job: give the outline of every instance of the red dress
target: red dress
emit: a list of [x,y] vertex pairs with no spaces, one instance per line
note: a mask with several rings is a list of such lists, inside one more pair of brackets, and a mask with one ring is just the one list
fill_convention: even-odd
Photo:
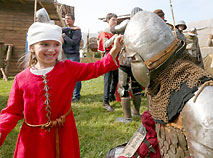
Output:
[[[7,107],[2,110],[0,117],[0,131],[2,134],[2,140],[0,143],[1,146],[10,131],[14,128],[19,120],[25,118],[25,121],[30,124],[45,124],[48,120],[44,102],[45,98],[44,81],[41,75],[35,75],[31,73],[29,68],[28,68],[16,75],[9,97]],[[47,84],[49,88],[50,102],[51,120],[54,120],[65,114],[70,108],[73,91],[77,81],[88,80],[92,78],[95,78],[107,72],[118,68],[109,54],[107,56],[100,61],[88,64],[84,63],[73,62],[69,60],[57,63],[53,69],[53,70],[46,74],[47,78]],[[23,123],[21,130],[19,134],[14,155],[15,158],[55,158],[56,153],[55,148],[56,144],[55,139],[55,132],[54,127],[50,129],[50,131],[39,128],[30,127]],[[80,153],[78,136],[73,113],[71,112],[66,118],[64,126],[59,128],[60,158],[80,158]]]

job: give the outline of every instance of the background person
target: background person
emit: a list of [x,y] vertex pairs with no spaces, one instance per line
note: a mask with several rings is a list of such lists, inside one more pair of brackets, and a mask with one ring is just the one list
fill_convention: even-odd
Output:
[[183,30],[186,30],[187,28],[185,21],[181,20],[182,21],[178,21],[175,27],[176,27],[177,31],[177,36],[179,40],[187,41],[186,40],[186,39],[183,33]]
[[209,34],[208,42],[208,46],[211,47],[213,46],[213,34]]
[[[64,28],[62,28],[64,42],[63,44],[63,48],[64,54],[67,60],[68,59],[72,61],[79,62],[80,62],[80,54],[79,49],[80,51],[80,45],[82,36],[80,28],[77,27],[77,30],[75,26],[74,27],[75,19],[74,15],[70,14],[67,14],[65,17],[65,22],[68,27]],[[81,82],[77,82],[75,87],[73,95],[72,102],[76,102],[80,100]]]
[[[111,49],[112,49],[114,42],[114,41],[117,36],[117,34],[114,34],[110,31],[113,26],[117,25],[117,15],[113,13],[108,13],[106,17],[107,22],[108,24],[107,28],[103,29],[105,30],[101,32],[100,33],[98,36],[98,50],[102,53],[102,57],[108,54]],[[106,110],[110,112],[113,112],[114,110],[111,106],[109,102],[109,101],[113,101],[115,100],[115,96],[114,95],[117,87],[118,79],[118,70],[114,70],[116,71],[111,71],[105,74],[104,75],[104,90],[103,101],[103,105]]]
[[165,14],[162,9],[157,9],[152,12],[156,14],[164,21],[167,22],[167,20],[165,20]]
[[[119,55],[119,61],[120,65],[119,70],[119,82],[118,91],[120,95],[121,99],[121,104],[123,111],[124,117],[120,117],[116,118],[117,123],[118,122],[129,123],[132,121],[132,115],[134,116],[141,117],[140,113],[141,99],[142,86],[136,81],[132,73],[131,68],[131,59],[128,57],[126,52],[125,49],[122,49],[121,53]],[[130,15],[130,20],[137,12],[142,11],[143,11],[141,8],[137,7],[133,8]],[[131,108],[131,98],[129,94],[129,90],[130,91],[132,92],[133,100],[132,111]],[[116,31],[118,30],[116,29],[122,30],[126,30],[124,29],[118,25],[113,29]],[[119,25],[123,26],[122,23]]]
[[202,57],[200,47],[198,41],[197,33],[197,29],[195,27],[191,28],[188,32],[188,33],[185,34],[186,40],[186,49],[188,50],[189,54],[193,55],[192,56],[192,61],[197,65],[203,68],[204,68],[203,60]]

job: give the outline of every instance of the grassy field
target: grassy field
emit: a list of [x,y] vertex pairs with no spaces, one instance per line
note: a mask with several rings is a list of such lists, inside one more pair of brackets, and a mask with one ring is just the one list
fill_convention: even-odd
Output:
[[[109,149],[125,142],[127,142],[139,126],[140,122],[140,119],[134,117],[131,124],[124,124],[115,122],[115,118],[123,116],[121,106],[119,102],[112,102],[111,104],[115,110],[112,114],[104,110],[102,106],[103,86],[103,76],[92,80],[82,82],[81,101],[72,105],[73,111],[75,118],[79,136],[81,157],[84,158],[103,158],[106,154]],[[20,120],[15,128],[7,137],[4,143],[0,148],[0,158],[12,158],[16,143],[16,140],[20,129],[23,122],[23,120]],[[0,110],[4,108],[6,105],[9,93],[11,87],[13,82],[13,78],[9,78],[9,82],[0,79]],[[142,102],[141,113],[146,109],[146,99],[143,97]]]

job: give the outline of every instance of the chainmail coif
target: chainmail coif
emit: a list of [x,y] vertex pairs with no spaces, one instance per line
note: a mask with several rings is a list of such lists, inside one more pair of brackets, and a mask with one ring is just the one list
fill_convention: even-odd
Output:
[[180,88],[182,84],[182,83],[186,83],[189,88],[198,87],[202,84],[200,80],[203,77],[212,78],[212,76],[203,69],[199,67],[190,61],[191,57],[187,52],[188,51],[184,51],[184,53],[175,61],[167,65],[167,67],[157,74],[151,82],[149,88],[147,89],[147,93],[149,106],[149,110],[151,114],[155,120],[161,120],[165,122],[163,123],[168,123],[168,118],[167,109],[169,104],[171,92],[177,92]]

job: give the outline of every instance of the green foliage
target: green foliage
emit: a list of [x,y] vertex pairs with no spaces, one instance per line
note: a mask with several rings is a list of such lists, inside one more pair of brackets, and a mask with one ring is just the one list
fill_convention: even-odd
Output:
[[90,51],[85,55],[88,57],[93,57],[93,53],[94,55],[94,57],[97,58],[101,58],[101,53],[99,52],[94,52]]
[[[101,77],[87,81],[82,82],[81,100],[77,103],[73,103],[72,105],[77,127],[79,137],[81,157],[84,158],[102,158],[106,155],[107,151],[116,146],[123,143],[128,141],[139,126],[141,122],[139,118],[134,118],[131,124],[116,123],[115,120],[116,117],[122,117],[123,115],[121,106],[119,102],[112,102],[111,104],[115,110],[113,113],[109,113],[102,107],[103,89],[103,75]],[[0,149],[0,158],[12,158],[18,134],[22,124],[24,120],[20,120],[15,129],[8,135],[4,143]],[[5,107],[12,84],[14,78],[10,78],[9,82],[0,79],[0,110]],[[141,114],[146,108],[146,98],[142,98],[142,103]]]
[[101,58],[101,53],[99,52],[95,52],[95,58]]
[[[23,121],[19,121],[19,122],[15,128],[15,129],[11,131],[9,135],[7,137],[4,143],[0,149],[0,158],[12,158],[15,148],[17,138],[21,125]],[[4,80],[0,79],[0,110],[1,110],[6,107],[7,102],[9,94],[13,81],[14,78],[9,78],[9,81],[7,82]]]

